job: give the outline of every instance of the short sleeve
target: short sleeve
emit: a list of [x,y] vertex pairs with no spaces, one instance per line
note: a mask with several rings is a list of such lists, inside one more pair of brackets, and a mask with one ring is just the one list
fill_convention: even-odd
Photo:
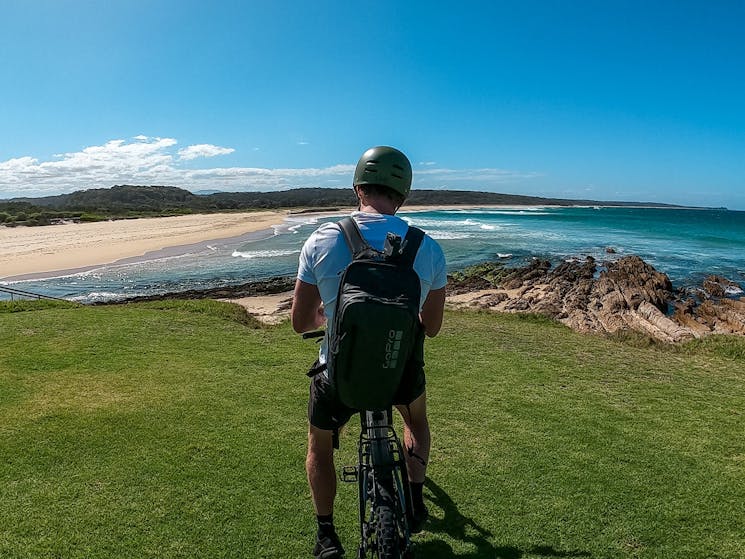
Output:
[[438,242],[432,241],[433,249],[433,278],[431,288],[433,290],[440,289],[446,286],[447,282],[447,270],[445,256]]
[[297,278],[302,281],[312,285],[317,285],[317,280],[315,276],[313,254],[314,239],[315,235],[311,235],[306,241],[303,246],[299,258],[299,262]]

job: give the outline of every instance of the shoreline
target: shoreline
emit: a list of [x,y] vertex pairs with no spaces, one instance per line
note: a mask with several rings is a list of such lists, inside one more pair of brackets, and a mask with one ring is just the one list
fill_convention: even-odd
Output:
[[287,211],[261,211],[253,212],[203,214],[83,223],[78,223],[33,227],[0,227],[0,280],[11,281],[68,275],[108,265],[115,265],[172,255],[210,242],[223,241],[265,231],[282,224],[288,216]]
[[[632,254],[606,262],[589,257],[566,260],[553,266],[549,260],[535,258],[525,265],[504,267],[497,261],[491,271],[486,269],[454,281],[447,296],[448,308],[474,308],[499,312],[531,312],[549,316],[578,331],[611,333],[621,330],[635,330],[664,342],[677,342],[712,334],[745,334],[745,300],[742,282],[711,274],[695,285],[674,287],[669,277]],[[302,222],[311,223],[320,218],[348,215],[354,208],[310,208],[304,212],[274,211],[205,214],[33,227],[0,228],[0,283],[68,276],[105,266],[118,266],[184,255],[220,244],[254,240],[283,231],[293,232]],[[294,277],[276,276],[241,284],[131,297],[117,302],[171,298],[182,299],[214,299],[236,303],[263,322],[276,323],[286,319],[291,305]],[[401,213],[436,211],[510,210],[525,211],[556,207],[551,205],[500,205],[403,206]],[[488,280],[492,275],[503,280]]]
[[[0,283],[62,278],[103,267],[122,266],[187,254],[216,244],[254,241],[284,230],[293,231],[300,221],[347,215],[356,208],[349,207],[315,208],[311,207],[299,211],[286,209],[233,213],[228,212],[164,217],[152,217],[91,223],[73,223],[34,227],[0,227]],[[434,211],[514,210],[523,211],[565,207],[556,205],[530,205],[496,204],[466,205],[449,204],[440,206],[414,205],[401,207],[400,214]]]
[[[162,217],[148,217],[87,223],[75,223],[30,227],[0,227],[0,281],[20,281],[61,277],[92,270],[100,267],[123,265],[181,254],[210,242],[223,242],[264,231],[283,224],[289,219],[301,217],[326,217],[348,215],[355,207],[329,209],[313,208],[309,211],[271,210],[253,212],[196,214]],[[431,206],[413,205],[401,207],[401,212],[443,211],[485,209],[534,209],[548,206],[490,205],[459,205]]]
[[[736,293],[728,291],[736,284],[722,277],[709,276],[693,291],[674,286],[668,277],[636,256],[625,256],[596,275],[597,263],[592,257],[554,267],[547,261],[537,260],[523,267],[503,267],[495,263],[491,271],[498,273],[488,280],[483,273],[461,276],[449,275],[446,309],[473,309],[501,313],[535,313],[551,318],[579,332],[612,334],[622,331],[635,331],[664,343],[677,343],[713,334],[745,335],[745,298],[741,289]],[[170,299],[210,299],[236,304],[264,324],[277,324],[289,318],[293,295],[294,276],[276,276],[269,279],[253,281],[244,284],[133,297],[118,301],[93,304],[118,304]]]

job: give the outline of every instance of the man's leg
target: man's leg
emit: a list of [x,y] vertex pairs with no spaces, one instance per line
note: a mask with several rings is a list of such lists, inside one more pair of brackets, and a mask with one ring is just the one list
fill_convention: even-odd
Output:
[[318,525],[316,545],[313,551],[314,556],[319,559],[329,559],[342,557],[344,552],[335,530],[333,520],[333,509],[336,490],[336,476],[333,457],[333,431],[323,430],[310,425],[309,430],[306,469]]
[[318,516],[332,515],[336,490],[336,476],[333,457],[333,431],[322,430],[310,424],[308,440],[308,449],[306,461],[306,469],[315,511]]
[[411,532],[416,533],[421,531],[428,516],[428,512],[423,500],[423,489],[430,450],[430,433],[426,410],[426,392],[422,394],[407,406],[397,406],[404,420],[404,439],[406,459],[413,509],[413,521],[411,527]]
[[416,483],[423,483],[425,479],[426,467],[429,457],[431,440],[426,408],[426,391],[407,406],[401,404],[397,407],[404,421],[404,440],[409,481]]

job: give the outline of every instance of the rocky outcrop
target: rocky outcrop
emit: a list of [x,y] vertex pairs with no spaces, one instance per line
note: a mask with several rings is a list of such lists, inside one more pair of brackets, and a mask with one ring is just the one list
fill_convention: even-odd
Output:
[[[454,307],[473,307],[505,312],[521,312],[538,313],[552,317],[580,332],[616,332],[624,330],[634,330],[667,342],[677,342],[714,333],[745,335],[745,297],[736,298],[743,292],[740,284],[719,276],[709,276],[697,288],[675,289],[668,276],[636,256],[627,256],[601,265],[591,257],[564,262],[554,268],[548,260],[535,259],[523,267],[510,268],[499,262],[483,263],[451,275],[448,286],[448,305]],[[284,318],[291,301],[290,293],[294,284],[293,277],[278,277],[247,284],[129,299],[124,302],[171,298],[210,298],[242,301],[251,313],[257,313],[249,299],[262,295],[280,294],[269,305]]]
[[[295,278],[286,276],[279,276],[263,280],[259,280],[238,285],[229,285],[215,288],[197,289],[143,296],[138,296],[116,301],[114,303],[124,303],[172,299],[236,299],[264,295],[279,294],[293,289],[295,282]],[[103,302],[98,304],[112,304],[112,302]]]
[[454,306],[472,306],[506,312],[533,312],[550,316],[578,331],[611,333],[623,330],[635,330],[667,342],[677,342],[712,333],[726,333],[745,334],[745,298],[738,300],[727,297],[740,289],[739,284],[714,275],[706,279],[700,289],[688,294],[674,289],[668,276],[636,256],[628,256],[606,263],[600,270],[594,258],[565,262],[552,269],[547,261],[535,260],[525,267],[509,269],[498,263],[481,265],[474,270],[454,275],[449,286],[450,304]]

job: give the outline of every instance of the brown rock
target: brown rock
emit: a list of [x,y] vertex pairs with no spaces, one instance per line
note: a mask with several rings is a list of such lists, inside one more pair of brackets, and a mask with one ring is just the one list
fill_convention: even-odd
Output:
[[[636,256],[627,256],[605,264],[605,269],[596,277],[597,266],[593,259],[564,262],[552,270],[548,261],[537,260],[522,268],[500,270],[503,290],[495,290],[471,300],[471,304],[506,312],[534,312],[553,317],[577,331],[586,332],[616,332],[620,330],[633,329],[667,342],[677,342],[712,333],[733,333],[745,335],[745,298],[739,301],[714,297],[711,293],[726,294],[728,288],[740,287],[735,283],[716,276],[708,277],[704,287],[706,293],[702,301],[696,297],[686,296],[683,292],[676,293],[668,276]],[[666,312],[672,306],[676,310],[670,317]]]
[[703,281],[703,289],[705,297],[718,298],[726,297],[728,289],[735,290],[739,290],[740,288],[739,284],[717,275],[710,275]]

